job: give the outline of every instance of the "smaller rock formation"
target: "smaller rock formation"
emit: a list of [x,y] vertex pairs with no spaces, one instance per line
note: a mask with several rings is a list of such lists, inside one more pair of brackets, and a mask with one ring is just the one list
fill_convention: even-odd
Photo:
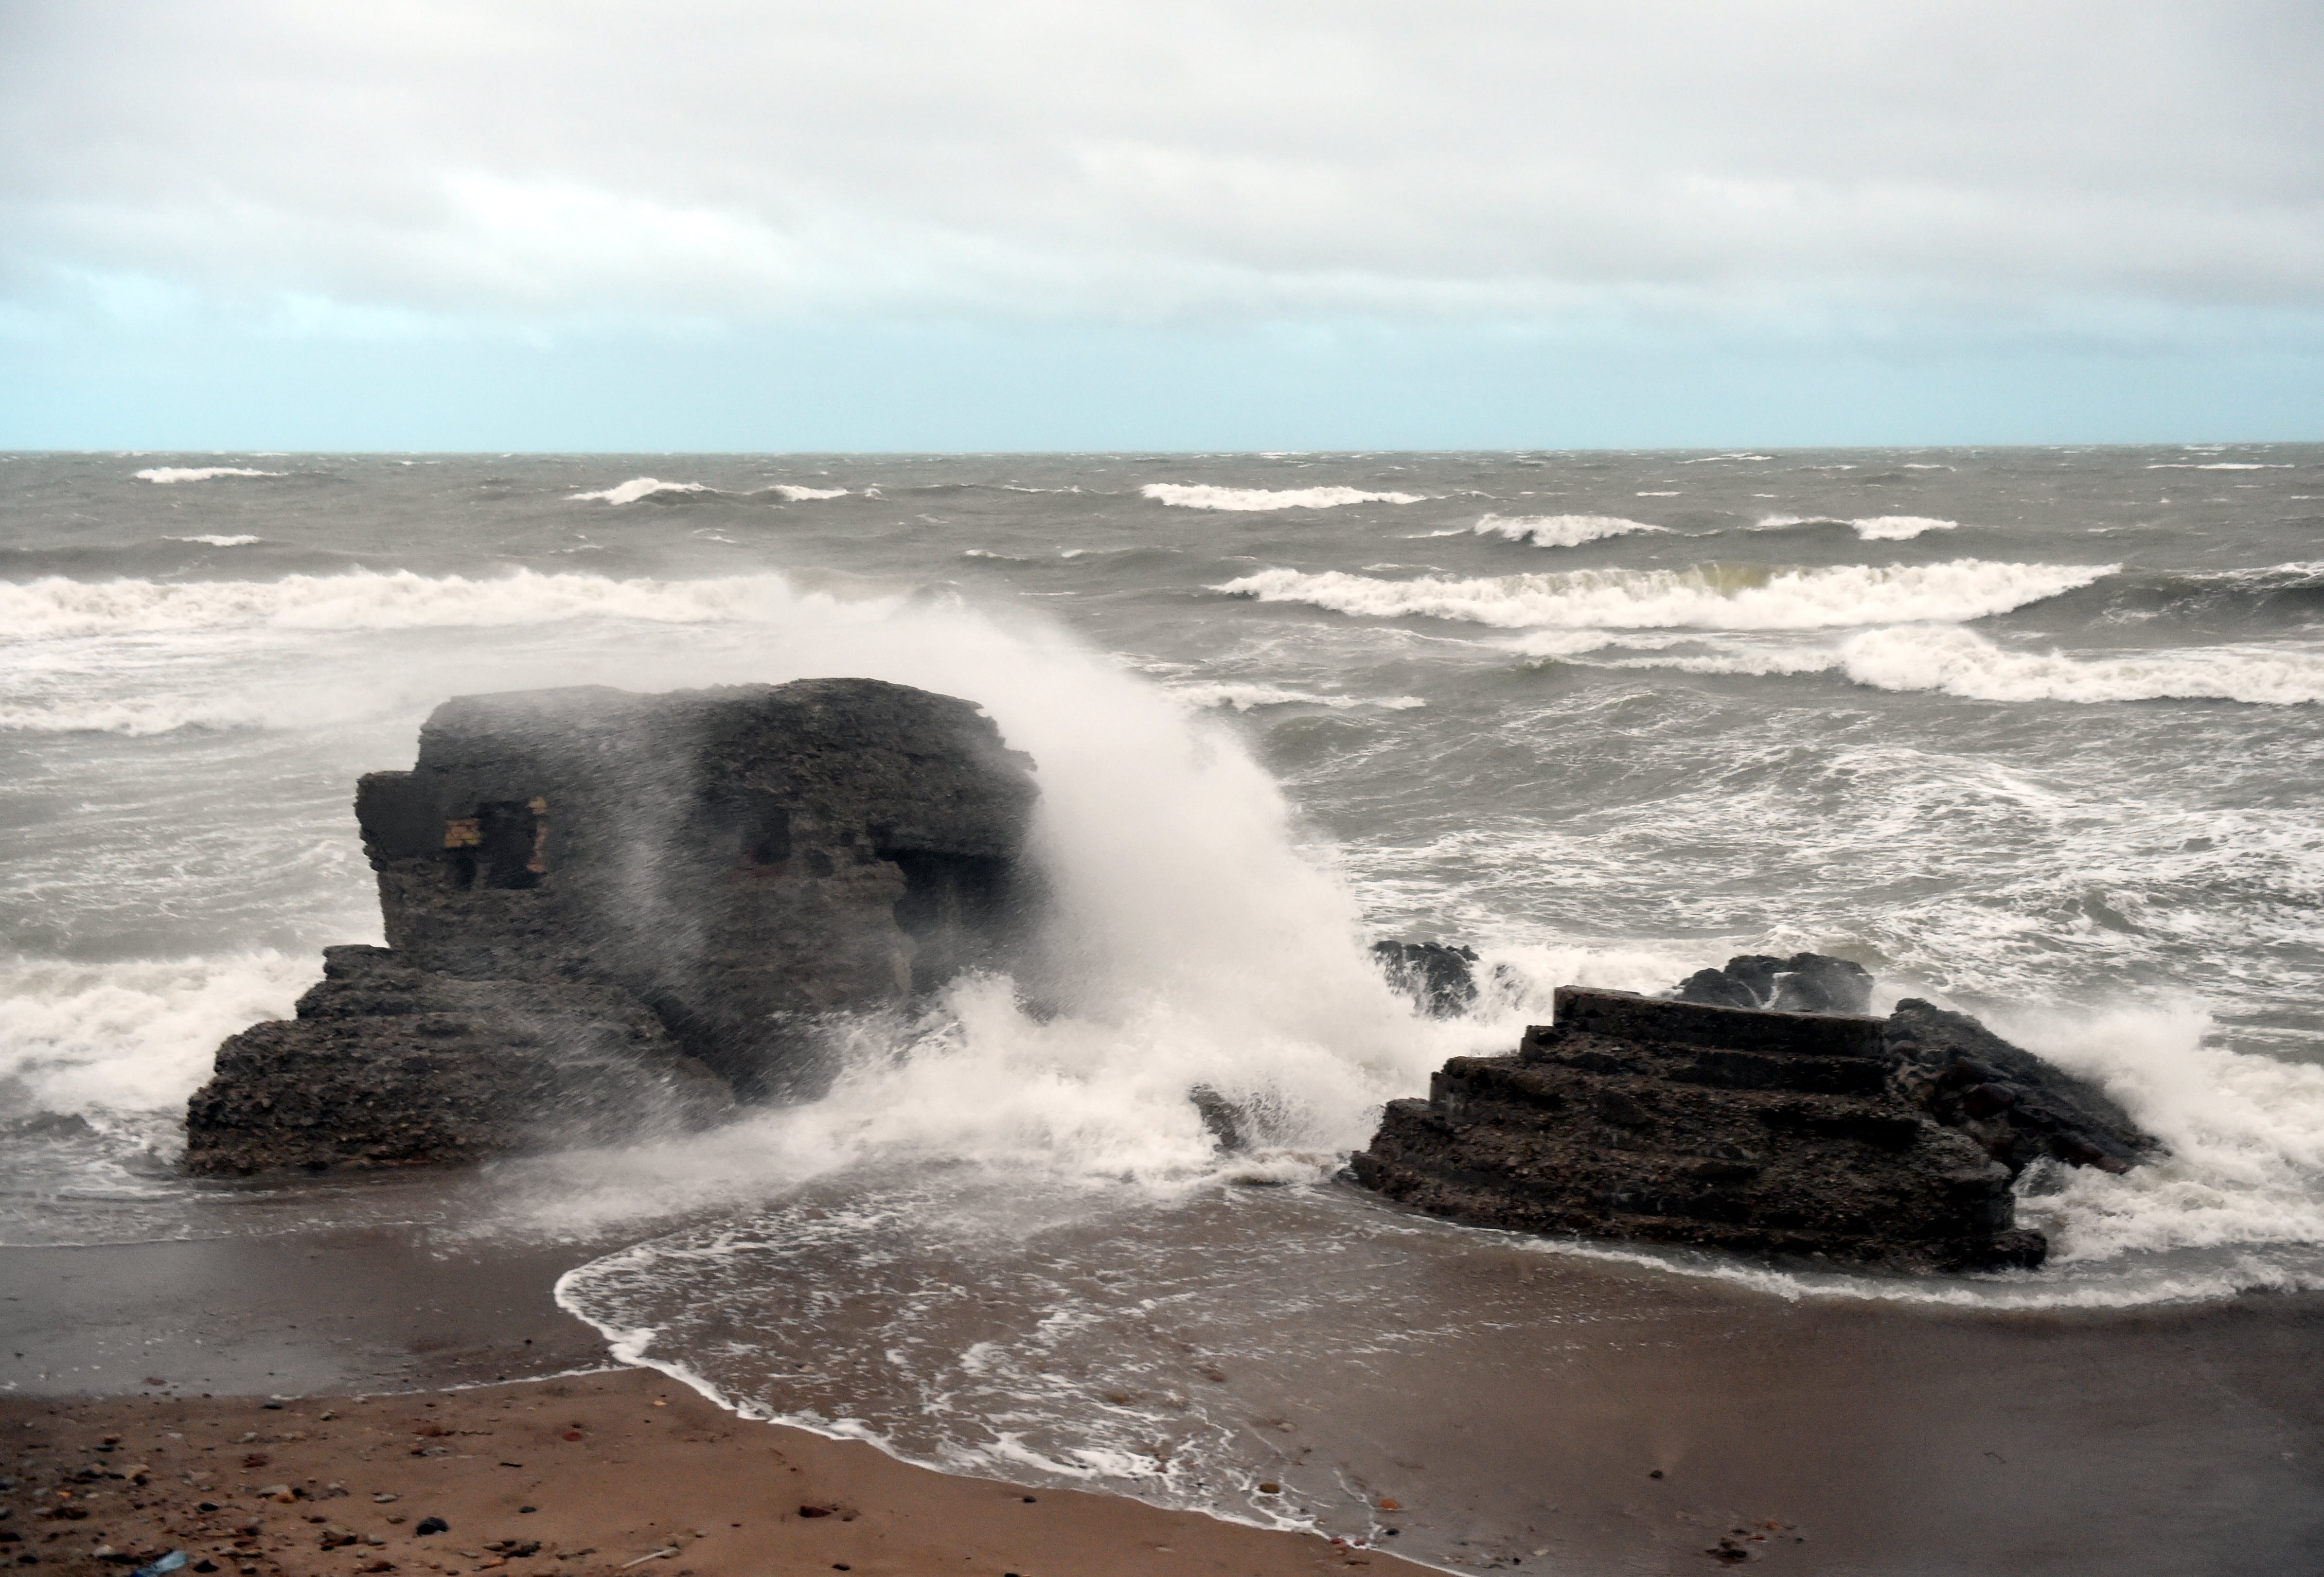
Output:
[[1916,999],[1900,1001],[1885,1030],[1885,1045],[1893,1061],[1891,1086],[1937,1120],[1970,1136],[2015,1176],[2043,1157],[2119,1174],[2163,1151],[2161,1141],[2139,1129],[2126,1112],[2102,1091],[1997,1036],[1975,1019]]
[[339,1167],[364,1169],[443,1163],[578,1145],[627,1142],[706,1127],[733,1111],[727,1084],[679,1049],[645,1003],[616,987],[592,983],[457,980],[399,965],[388,949],[354,945],[326,949],[326,978],[298,1001],[295,1019],[263,1022],[230,1038],[218,1049],[216,1075],[189,1103],[187,1166],[198,1175]]
[[1722,970],[1702,969],[1676,988],[1675,996],[1680,1001],[1713,1005],[1810,1013],[1864,1014],[1868,1011],[1874,978],[1861,965],[1835,956],[1804,952],[1782,960],[1769,955],[1741,955],[1731,958]]
[[1394,989],[1412,998],[1424,1012],[1433,1017],[1456,1018],[1474,1006],[1479,995],[1472,970],[1480,956],[1471,948],[1431,942],[1385,940],[1374,943],[1370,950]]
[[1944,1126],[1891,1090],[1885,1022],[1877,1019],[1736,1009],[1565,986],[1555,992],[1555,1025],[1528,1029],[1516,1056],[1452,1058],[1432,1081],[1430,1099],[1390,1102],[1371,1147],[1351,1158],[1358,1180],[1415,1207],[1473,1224],[1840,1259],[1902,1270],[1948,1270],[2038,1265],[2047,1250],[2041,1233],[2015,1228],[2009,1171],[1972,1138]]

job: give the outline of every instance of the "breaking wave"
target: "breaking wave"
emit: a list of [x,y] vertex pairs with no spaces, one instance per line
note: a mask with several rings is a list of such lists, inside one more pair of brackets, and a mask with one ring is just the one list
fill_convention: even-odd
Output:
[[1368,492],[1346,486],[1327,486],[1285,490],[1233,487],[1207,484],[1147,484],[1139,489],[1144,497],[1168,506],[1231,512],[1266,512],[1290,509],[1321,509],[1368,503],[1408,503],[1423,502],[1423,495],[1395,492]]
[[1313,573],[1273,567],[1210,588],[1265,602],[1302,603],[1351,615],[1376,617],[1426,616],[1508,628],[1802,630],[1929,621],[1951,622],[1989,616],[2093,584],[2119,567],[2112,565],[2043,565],[1961,559],[1936,565],[1785,568],[1709,565],[1677,570],[1591,570],[1468,579],[1434,577],[1394,582],[1337,571]]
[[601,501],[612,505],[628,504],[653,495],[666,493],[697,493],[713,491],[703,484],[663,482],[652,477],[639,477],[604,490],[577,493],[567,496],[573,502]]
[[1661,653],[1607,659],[1601,666],[1759,676],[1834,671],[1868,687],[1898,692],[1938,692],[1976,701],[2099,703],[2157,700],[2222,700],[2255,705],[2292,706],[2324,702],[2324,650],[2246,645],[2105,655],[2015,650],[1960,627],[1926,625],[1867,630],[1830,647],[1733,650],[1709,654]]
[[389,629],[529,624],[593,616],[678,623],[714,622],[757,617],[796,593],[791,581],[778,574],[680,582],[521,570],[506,576],[476,578],[362,571],[324,576],[291,576],[272,581],[169,583],[138,579],[85,582],[55,577],[0,586],[0,626],[14,640],[263,626],[306,629]]
[[136,478],[161,484],[203,481],[222,477],[281,477],[289,473],[231,466],[191,467],[164,467],[143,468],[133,474]]
[[1548,516],[1505,517],[1489,513],[1478,521],[1472,530],[1479,536],[1495,536],[1543,548],[1568,548],[1626,534],[1664,531],[1663,528],[1618,517],[1585,514],[1566,514]]
[[1794,526],[1838,524],[1851,527],[1863,540],[1906,540],[1932,530],[1958,530],[1960,522],[1941,518],[1906,515],[1894,515],[1849,519],[1838,517],[1772,514],[1763,517],[1755,527],[1759,530],[1777,530]]
[[774,484],[757,493],[737,493],[697,483],[664,482],[651,477],[638,477],[604,490],[577,493],[567,496],[570,502],[601,501],[611,505],[622,505],[661,495],[712,494],[726,497],[752,497],[770,493],[791,503],[827,500],[848,495],[847,488],[820,488],[788,484]]
[[1170,686],[1169,692],[1183,703],[1200,710],[1228,706],[1239,712],[1278,705],[1313,705],[1338,710],[1371,706],[1388,710],[1404,710],[1425,706],[1425,701],[1415,696],[1366,697],[1315,694],[1273,686],[1254,684],[1214,683]]
[[205,535],[167,537],[168,540],[218,547],[228,547],[254,545],[263,540],[260,536],[250,534],[229,535],[224,534],[205,534]]

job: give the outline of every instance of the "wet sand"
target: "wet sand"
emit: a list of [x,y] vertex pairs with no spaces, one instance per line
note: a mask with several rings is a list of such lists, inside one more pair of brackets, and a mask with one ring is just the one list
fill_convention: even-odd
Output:
[[794,1573],[957,1573],[964,1577],[1194,1573],[1286,1577],[1364,1566],[1388,1573],[1422,1570],[1387,1555],[1093,1495],[1016,1488],[913,1469],[863,1445],[739,1420],[657,1373],[627,1370],[429,1395],[304,1399],[271,1409],[254,1399],[122,1398],[93,1402],[0,1400],[0,1433],[14,1456],[0,1551],[60,1574],[115,1571],[183,1549],[197,1577],[349,1577],[386,1572],[586,1577],[627,1571],[678,1577],[768,1577]]
[[[1767,1569],[1805,1573],[2295,1572],[2324,1566],[2324,1296],[2259,1294],[2201,1307],[2102,1313],[1967,1314],[1781,1299],[1476,1240],[1433,1266],[1426,1301],[1513,1316],[1435,1344],[1402,1369],[1347,1362],[1248,1395],[1252,1408],[1329,1423],[1296,1496],[1334,1482],[1397,1504],[1362,1530],[1379,1546],[1421,1548],[1448,1568],[1639,1573],[1715,1568],[1710,1550],[1738,1530]],[[1338,1554],[1313,1536],[1268,1534],[1117,1499],[945,1477],[801,1432],[741,1421],[648,1371],[538,1379],[605,1360],[598,1338],[549,1303],[554,1277],[597,1248],[448,1248],[418,1232],[370,1231],[260,1240],[0,1251],[0,1325],[13,1394],[0,1403],[0,1438],[54,1438],[10,1498],[31,1551],[90,1549],[76,1529],[27,1520],[38,1471],[80,1463],[103,1433],[173,1454],[150,1492],[180,1481],[175,1452],[257,1428],[268,1468],[217,1472],[216,1503],[244,1512],[252,1489],[309,1477],[353,1490],[327,1508],[267,1509],[268,1520],[324,1513],[353,1530],[374,1491],[405,1496],[382,1510],[460,1516],[449,1544],[382,1545],[400,1570],[479,1570],[487,1540],[538,1537],[572,1563],[528,1559],[520,1573],[616,1570],[670,1529],[706,1531],[664,1570],[973,1572],[1299,1571]],[[483,1408],[499,1433],[447,1458],[410,1457],[415,1420]],[[220,1543],[168,1508],[162,1519],[106,1526],[116,1549],[152,1553],[135,1540]],[[259,1577],[358,1569],[300,1535],[258,1563]],[[859,1513],[853,1524],[798,1517],[777,1457],[807,1502],[823,1496]],[[278,1415],[236,1397],[321,1397],[384,1390],[416,1394],[342,1406],[297,1399]],[[1044,1544],[1017,1515],[1034,1492]],[[541,1431],[581,1420],[584,1443]],[[161,1419],[188,1443],[157,1442]]]

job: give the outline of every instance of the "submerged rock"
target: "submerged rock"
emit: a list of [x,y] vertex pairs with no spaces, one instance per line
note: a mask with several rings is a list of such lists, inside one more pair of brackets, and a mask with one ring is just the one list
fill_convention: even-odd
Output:
[[1722,970],[1702,969],[1676,988],[1676,1000],[1704,1004],[1811,1013],[1865,1014],[1868,1010],[1874,977],[1859,964],[1827,954],[1802,952],[1784,960],[1769,955],[1740,955],[1731,958]]
[[1903,1270],[1947,1270],[2038,1265],[2047,1250],[2041,1233],[2015,1228],[2010,1172],[1970,1136],[1946,1127],[1893,1091],[1882,1019],[1748,1010],[1568,987],[1555,992],[1555,1025],[1528,1029],[1516,1056],[1452,1058],[1432,1081],[1430,1099],[1391,1102],[1370,1147],[1351,1161],[1359,1180],[1415,1207],[1473,1224],[1834,1259]]
[[413,770],[366,775],[357,787],[356,814],[378,884],[389,949],[333,950],[329,978],[301,1001],[297,1019],[257,1026],[222,1047],[217,1076],[189,1106],[189,1165],[207,1170],[463,1159],[577,1135],[594,1142],[670,1123],[694,1123],[711,1109],[702,1069],[730,1099],[813,1093],[829,1074],[822,1034],[831,1016],[898,1005],[978,964],[1004,962],[1031,897],[1019,858],[1037,792],[1027,762],[971,703],[876,680],[820,679],[647,696],[595,687],[464,697],[439,706],[424,725]]
[[1429,942],[1384,940],[1372,944],[1370,951],[1394,989],[1414,999],[1424,1012],[1434,1017],[1457,1017],[1472,1008],[1479,997],[1472,967],[1480,957],[1471,948]]

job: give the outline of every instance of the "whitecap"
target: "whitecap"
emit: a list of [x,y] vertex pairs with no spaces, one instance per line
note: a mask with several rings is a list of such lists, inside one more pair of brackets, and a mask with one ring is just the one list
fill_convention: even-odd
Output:
[[204,481],[222,477],[281,477],[288,473],[233,466],[186,467],[161,466],[140,470],[133,474],[138,479],[161,484]]
[[659,493],[692,493],[714,491],[706,484],[695,483],[666,483],[651,477],[638,477],[604,490],[577,493],[568,496],[568,502],[602,501],[613,505],[624,505]]
[[[1471,530],[1478,535],[1496,535],[1513,541],[1528,542],[1541,548],[1568,548],[1625,534],[1662,531],[1665,529],[1620,517],[1589,514],[1564,514],[1545,516],[1504,517],[1489,513],[1479,520]],[[1428,533],[1432,536],[1458,535],[1457,530]]]
[[1423,501],[1423,495],[1395,492],[1368,492],[1342,485],[1280,490],[1229,487],[1208,484],[1148,484],[1139,489],[1144,497],[1169,506],[1232,512],[1265,512],[1289,509],[1321,509],[1366,503],[1410,503]]
[[1258,707],[1283,705],[1314,705],[1336,710],[1373,707],[1388,710],[1405,710],[1426,706],[1425,699],[1407,696],[1376,698],[1318,694],[1261,684],[1212,683],[1174,685],[1167,687],[1174,697],[1197,710],[1230,706],[1240,713]]
[[[243,628],[332,630],[525,625],[583,617],[606,617],[674,623],[719,622],[754,618],[803,589],[845,596],[849,591],[826,576],[811,586],[773,575],[691,580],[616,579],[595,575],[521,570],[500,577],[429,576],[410,572],[353,571],[327,576],[295,575],[271,581],[160,582],[137,578],[89,582],[56,577],[0,585],[0,628],[13,640]],[[874,595],[901,595],[882,587]]]
[[1862,631],[1828,646],[1727,644],[1711,653],[1666,653],[1605,659],[1599,666],[1665,669],[1701,673],[1769,676],[1834,671],[1869,687],[1899,692],[1934,692],[1982,701],[2099,703],[2163,700],[2222,700],[2255,705],[2292,706],[2324,702],[2324,651],[2304,647],[2246,645],[2083,655],[2012,650],[1967,629],[1942,625],[1910,625]]
[[1609,629],[1674,627],[1738,630],[1799,630],[1925,621],[1955,622],[1998,613],[2091,584],[2118,566],[2026,564],[1961,559],[1933,565],[1783,568],[1710,565],[1678,570],[1591,570],[1464,579],[1382,580],[1337,571],[1315,573],[1273,567],[1209,588],[1267,602],[1303,603],[1349,614],[1377,617],[1428,616],[1509,628]]
[[217,547],[230,547],[252,545],[261,542],[262,537],[251,534],[228,535],[217,534],[207,534],[189,536],[170,536],[164,540]]
[[1779,513],[1762,516],[1752,529],[1763,530],[1782,530],[1792,526],[1844,524],[1853,529],[1863,540],[1908,540],[1928,531],[1958,530],[1960,522],[1942,518],[1906,515],[1890,515],[1851,519],[1829,516],[1803,516]]
[[828,500],[846,496],[850,490],[844,488],[826,489],[791,484],[777,484],[770,490],[781,495],[787,502],[796,503]]

